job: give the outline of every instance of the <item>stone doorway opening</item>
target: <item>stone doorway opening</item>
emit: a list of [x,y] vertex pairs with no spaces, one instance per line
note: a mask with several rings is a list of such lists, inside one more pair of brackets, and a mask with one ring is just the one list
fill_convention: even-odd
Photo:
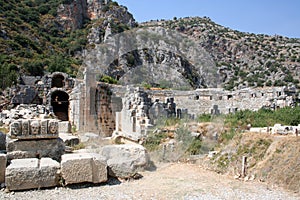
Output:
[[68,112],[69,114],[69,96],[66,92],[57,90],[59,91],[54,91],[51,96],[51,106],[53,107],[53,111],[56,117],[60,120],[64,121],[68,121],[69,119]]
[[60,74],[57,74],[53,76],[52,79],[52,83],[51,88],[57,87],[55,88],[60,88],[64,87],[65,78],[64,76]]

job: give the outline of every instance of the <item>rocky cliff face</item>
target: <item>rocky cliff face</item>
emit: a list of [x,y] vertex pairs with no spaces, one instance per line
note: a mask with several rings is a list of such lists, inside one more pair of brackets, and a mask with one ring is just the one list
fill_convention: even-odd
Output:
[[154,28],[133,29],[119,34],[111,35],[107,40],[100,44],[93,44],[96,46],[88,50],[85,54],[84,65],[92,73],[108,75],[118,80],[122,85],[135,84],[150,84],[151,86],[180,89],[192,89],[210,87],[217,87],[219,82],[219,78],[215,64],[208,53],[200,46],[194,43],[185,36],[175,31],[165,29],[161,27],[152,27]]
[[112,21],[116,21],[119,23],[127,25],[128,27],[132,27],[136,24],[133,16],[129,13],[125,7],[120,6],[115,2],[108,0],[74,0],[72,1],[68,1],[67,3],[59,5],[57,12],[57,19],[61,25],[62,24],[64,28],[68,30],[72,30],[82,28],[85,22],[91,20],[95,20],[95,25],[99,25],[99,20],[97,24],[97,20],[101,19],[100,25],[105,22],[102,28],[107,26],[108,22]]
[[142,26],[161,26],[167,28],[174,29],[194,39],[196,43],[200,44],[211,56],[218,67],[222,81],[227,89],[250,87],[279,86],[290,85],[299,85],[300,65],[300,40],[295,38],[288,38],[280,36],[269,36],[269,35],[245,33],[237,31],[218,25],[206,17],[203,18],[198,17],[194,18],[186,18],[167,21],[153,21],[142,24]]

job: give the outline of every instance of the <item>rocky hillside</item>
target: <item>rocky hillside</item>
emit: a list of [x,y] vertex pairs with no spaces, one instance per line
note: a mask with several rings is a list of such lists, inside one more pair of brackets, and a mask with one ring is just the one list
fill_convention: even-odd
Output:
[[222,77],[222,81],[226,89],[248,87],[281,86],[293,84],[299,87],[300,65],[300,39],[289,38],[277,35],[273,36],[258,34],[259,35],[241,32],[224,27],[215,23],[206,17],[202,18],[197,17],[195,18],[190,18],[176,19],[168,21],[153,21],[141,24],[144,26],[161,26],[167,28],[174,29],[196,40],[213,58],[217,66]]
[[112,33],[120,32],[136,26],[135,20],[125,7],[120,6],[115,2],[107,0],[27,0],[9,0],[11,1],[0,0],[0,63],[1,67],[0,74],[1,81],[0,88],[5,88],[17,82],[19,74],[25,74],[29,75],[40,76],[47,72],[60,71],[68,73],[75,76],[78,69],[81,65],[82,61],[80,56],[82,51],[88,43],[88,35],[91,31],[99,39],[91,42],[101,42],[104,37],[106,26],[110,23]]
[[[202,48],[206,51],[204,58],[204,67],[213,66],[213,70],[217,72],[219,81],[217,85],[229,89],[253,87],[293,85],[299,87],[300,63],[300,40],[277,36],[259,35],[244,33],[226,28],[213,22],[208,17],[176,19],[168,21],[153,21],[141,24],[137,24],[127,8],[119,5],[115,2],[108,0],[16,0],[7,1],[0,0],[0,78],[4,81],[0,82],[0,87],[4,88],[17,82],[19,74],[23,74],[39,76],[47,72],[60,71],[76,76],[79,68],[86,63],[91,63],[96,59],[91,57],[83,59],[86,55],[85,48],[93,55],[97,56],[97,48],[109,36],[138,27],[142,29],[149,27],[156,29],[161,35],[163,29],[176,31],[193,40],[196,47]],[[184,58],[179,56],[177,52],[181,52],[180,48],[173,52],[169,50],[163,51],[154,49],[163,43],[158,42],[155,48],[140,49],[125,53],[108,64],[106,74],[126,84],[135,77],[119,77],[127,72],[134,74],[150,71],[153,76],[159,76],[160,81],[150,79],[148,80],[138,76],[147,86],[174,87],[168,83],[176,81],[176,88],[186,89],[213,86],[205,82],[211,80],[201,65],[196,67],[187,57],[201,57],[190,53]],[[172,72],[167,72],[164,67],[157,70],[147,67],[151,65],[161,65],[165,63],[170,60],[168,69]],[[161,82],[170,73],[174,75],[174,79]],[[136,65],[144,65],[143,69],[135,69]],[[95,62],[93,67],[103,64]],[[144,34],[145,38],[154,38]],[[138,36],[138,41],[142,41]]]

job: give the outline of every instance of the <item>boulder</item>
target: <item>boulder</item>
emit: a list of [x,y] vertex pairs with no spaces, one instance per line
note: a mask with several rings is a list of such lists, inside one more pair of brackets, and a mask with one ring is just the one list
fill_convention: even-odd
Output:
[[1,132],[0,133],[0,151],[5,150],[6,150],[6,134],[5,134]]
[[5,173],[7,161],[6,155],[4,154],[0,154],[0,184],[5,182]]
[[58,186],[60,177],[59,172],[60,166],[58,162],[53,160],[50,158],[44,158],[40,159],[34,158],[27,159],[20,159],[12,160],[10,165],[6,169],[5,182],[8,190],[22,190],[40,188],[44,188]]
[[27,158],[36,158],[49,157],[59,162],[60,162],[61,158],[61,155],[65,154],[64,153],[65,147],[64,142],[59,138],[55,139],[51,139],[29,140],[11,140],[7,142],[7,159],[9,160]]
[[109,175],[113,177],[125,178],[129,178],[135,176],[139,171],[143,171],[149,164],[149,156],[146,150],[143,146],[136,144],[128,144],[124,145],[111,145],[105,146],[100,150],[100,154],[106,158],[107,163],[109,171]]
[[106,182],[107,180],[107,166],[104,158],[98,154],[88,153],[80,153],[76,154],[66,154],[62,156],[61,166],[61,170],[62,178],[64,179],[65,183],[65,184],[84,183],[84,182],[97,183]]

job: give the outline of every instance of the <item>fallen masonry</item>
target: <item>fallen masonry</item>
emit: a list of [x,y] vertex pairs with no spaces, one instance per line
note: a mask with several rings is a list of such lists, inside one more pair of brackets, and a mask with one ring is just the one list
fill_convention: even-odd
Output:
[[61,167],[61,174],[63,179],[67,185],[69,184],[89,182],[92,183],[99,183],[106,182],[108,178],[107,173],[107,167],[106,163],[105,158],[99,155],[100,154],[78,153],[80,154],[67,154],[62,156]]
[[36,188],[40,188],[53,187],[58,185],[59,181],[59,174],[60,164],[56,161],[49,158],[43,158],[39,159],[35,158],[29,158],[27,159],[18,159],[12,160],[10,165],[6,168],[5,181],[7,189],[12,190],[22,190]]
[[[59,138],[58,123],[54,120],[39,120],[36,119],[32,120],[16,120],[11,123],[10,131],[7,135],[8,139],[6,143],[6,147],[7,154],[0,154],[0,183],[5,183],[7,190],[23,190],[43,188],[82,183],[93,183],[95,184],[107,182],[109,175],[120,178],[129,178],[138,172],[145,169],[148,164],[148,155],[145,148],[140,145],[113,145],[105,146],[100,149],[100,153],[74,153],[66,154],[65,149],[65,144],[61,138]],[[80,141],[75,140],[72,142],[76,143]]]

